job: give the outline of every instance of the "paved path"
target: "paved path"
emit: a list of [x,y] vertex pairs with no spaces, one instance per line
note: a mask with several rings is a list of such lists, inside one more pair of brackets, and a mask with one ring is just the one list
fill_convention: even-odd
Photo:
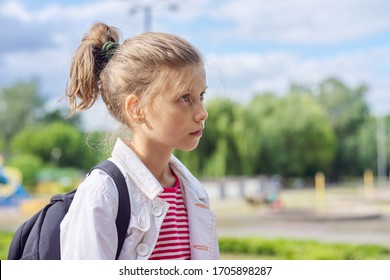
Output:
[[261,217],[241,218],[237,218],[218,220],[218,231],[220,236],[236,236],[240,237],[247,236],[257,236],[273,238],[310,239],[322,241],[335,242],[378,244],[390,246],[390,218],[386,216],[379,218],[372,219],[348,220],[303,220],[295,219],[291,220],[285,219],[276,219]]
[[[284,197],[286,202],[283,209],[275,209],[265,206],[251,207],[244,199],[234,198],[224,199],[212,199],[212,206],[217,214],[219,236],[258,236],[276,238],[310,239],[331,242],[339,242],[377,244],[390,246],[390,189],[385,189],[377,192],[375,196],[368,199],[359,193],[336,192],[328,195],[326,211],[321,214],[317,212],[314,204],[307,201],[308,194],[303,190],[295,190],[282,195],[282,202]],[[297,197],[305,198],[305,202],[300,202]]]

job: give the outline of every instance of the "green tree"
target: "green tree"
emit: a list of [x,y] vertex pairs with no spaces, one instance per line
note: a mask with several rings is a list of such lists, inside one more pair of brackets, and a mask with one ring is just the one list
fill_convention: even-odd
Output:
[[288,94],[279,98],[273,95],[267,94],[256,97],[251,104],[252,110],[258,117],[262,143],[258,160],[258,173],[280,174],[285,177],[292,176],[311,176],[318,171],[325,171],[333,159],[335,151],[335,136],[324,111],[312,95],[304,93],[291,92]]
[[359,155],[357,137],[360,129],[369,116],[369,109],[365,99],[367,88],[365,85],[360,85],[355,88],[348,87],[338,79],[334,78],[329,78],[320,83],[317,96],[318,100],[325,110],[332,126],[336,134],[337,142],[337,150],[335,159],[332,165],[332,177],[337,180],[343,175],[357,175]]
[[3,144],[6,157],[8,156],[9,146],[11,138],[19,131],[28,125],[32,124],[37,118],[39,112],[43,105],[42,100],[38,94],[38,86],[37,81],[34,80],[29,82],[19,82],[12,86],[0,89],[0,128],[1,126],[0,140]]
[[356,169],[358,173],[363,174],[365,169],[370,169],[374,172],[377,168],[377,118],[373,117],[369,117],[365,122],[360,128],[357,133],[356,137],[356,141],[358,161],[356,163]]
[[[205,137],[203,144],[207,144],[207,149],[204,149],[204,154],[208,155],[208,159],[202,163],[204,176],[219,177],[230,175],[236,175],[239,173],[240,163],[238,153],[233,135],[232,128],[237,120],[237,109],[239,105],[228,99],[215,99],[207,102],[207,109],[209,112],[209,116],[206,122]],[[203,148],[201,145],[200,150]]]
[[237,152],[239,163],[237,170],[238,175],[252,175],[256,174],[256,165],[258,161],[258,157],[262,150],[263,137],[261,133],[262,123],[258,115],[251,111],[248,106],[237,106],[235,109],[235,119],[231,127],[231,131],[234,145]]
[[63,122],[74,125],[75,126],[79,128],[81,128],[81,118],[79,114],[77,115],[73,115],[72,117],[68,117],[69,113],[67,108],[56,108],[55,110],[49,111],[43,113],[42,117],[39,118],[39,122],[47,124],[55,122]]
[[12,140],[12,151],[16,154],[32,154],[41,158],[43,162],[61,166],[69,166],[81,168],[86,170],[99,161],[101,154],[90,148],[87,144],[83,133],[78,128],[73,125],[62,122],[54,122],[44,126],[30,127],[19,132]]
[[365,99],[367,88],[363,85],[353,88],[349,88],[336,78],[328,78],[315,87],[293,84],[288,92],[282,96],[271,92],[258,94],[247,104],[238,103],[228,99],[215,99],[207,102],[207,108],[209,115],[206,126],[205,132],[197,149],[190,153],[177,152],[178,157],[198,175],[216,177],[231,175],[279,174],[286,176],[312,176],[318,171],[322,171],[335,180],[340,174],[349,175],[360,175],[361,171],[369,166],[375,166],[376,152],[375,144],[372,144],[376,135],[373,120],[369,120],[370,115]]
[[256,158],[254,162],[254,174],[273,174],[279,171],[277,158],[281,156],[279,148],[282,146],[282,139],[280,136],[281,127],[278,119],[279,101],[280,103],[279,97],[272,93],[268,92],[267,93],[259,94],[254,97],[248,106],[248,110],[252,116],[256,119],[256,123],[249,129],[256,131],[256,137],[261,144],[260,148],[257,148],[257,153],[255,153]]
[[33,185],[37,182],[37,176],[41,168],[43,163],[41,158],[35,155],[31,154],[21,154],[17,155],[11,156],[7,162],[7,166],[14,167],[19,169],[23,175],[23,185],[29,187]]

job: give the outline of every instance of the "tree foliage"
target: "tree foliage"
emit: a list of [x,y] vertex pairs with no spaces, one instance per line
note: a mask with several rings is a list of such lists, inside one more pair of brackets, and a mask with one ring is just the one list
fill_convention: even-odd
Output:
[[337,137],[337,144],[336,157],[332,164],[332,172],[331,176],[336,180],[342,175],[353,175],[359,167],[355,164],[359,162],[360,148],[358,144],[358,137],[359,131],[365,123],[369,117],[369,109],[365,99],[365,95],[367,91],[366,85],[361,85],[355,88],[349,88],[339,80],[335,78],[329,78],[320,83],[317,97],[319,102],[326,112]]
[[[262,127],[260,133],[264,143],[261,149],[259,167],[258,173],[276,173],[286,176],[296,176],[311,175],[320,170],[325,170],[334,157],[335,149],[335,136],[323,110],[311,95],[304,94],[300,94],[292,92],[280,98],[274,98],[272,102],[269,96],[265,96],[265,108],[261,109],[263,98],[259,97],[252,104],[253,107],[266,114],[257,113]],[[267,164],[272,161],[272,166]]]
[[334,132],[323,109],[312,95],[295,93],[293,92],[281,97],[271,94],[258,95],[247,105],[240,104],[226,99],[215,99],[208,102],[207,107],[210,116],[206,122],[206,129],[199,146],[195,152],[189,153],[176,152],[178,156],[191,168],[203,176],[214,177],[238,175],[273,174],[277,173],[284,176],[303,176],[312,175],[319,170],[325,171],[334,158],[336,145]]
[[9,166],[14,167],[19,169],[23,175],[22,181],[25,186],[29,186],[33,185],[38,182],[37,181],[37,176],[41,168],[42,168],[43,162],[41,158],[35,155],[26,153],[22,153],[24,154],[17,154],[10,157],[7,164]]
[[310,87],[303,85],[293,84],[288,92],[281,96],[271,92],[259,93],[248,104],[244,104],[221,98],[208,101],[206,105],[209,114],[204,135],[197,149],[191,153],[177,152],[178,157],[200,176],[215,177],[234,175],[279,174],[285,177],[294,176],[313,176],[316,172],[321,171],[337,179],[341,175],[360,175],[365,168],[375,169],[376,152],[375,117],[370,117],[368,107],[365,100],[366,87],[362,85],[355,88],[349,88],[336,78],[328,78],[316,87]]
[[62,122],[53,122],[46,126],[32,127],[27,128],[21,131],[13,138],[12,145],[12,152],[15,154],[21,154],[26,153],[35,155],[42,159],[43,162],[52,163],[53,165],[78,167],[82,169],[88,169],[99,160],[99,155],[86,145],[84,135],[76,126]]
[[34,123],[38,116],[38,114],[44,104],[38,93],[38,86],[37,81],[31,81],[29,82],[20,82],[8,87],[0,89],[0,125],[1,129],[0,138],[0,142],[3,142],[4,148],[7,152],[9,145],[10,139],[23,128]]
[[[317,171],[322,171],[336,179],[342,176],[359,176],[367,168],[375,170],[377,163],[376,134],[377,118],[370,114],[365,98],[368,89],[363,85],[351,88],[336,78],[329,78],[313,87],[293,83],[290,90],[282,95],[271,92],[257,93],[249,103],[243,103],[224,98],[218,98],[207,101],[206,105],[209,115],[203,136],[197,149],[192,152],[174,152],[195,175],[203,177],[214,177],[268,174],[279,174],[285,177],[296,176],[313,176]],[[37,85],[35,81],[28,83],[18,83],[13,86],[0,90],[0,124],[3,131],[0,135],[0,150],[12,153],[12,161],[33,174],[35,169],[27,170],[25,160],[30,158],[35,167],[40,164],[47,165],[76,167],[87,170],[99,161],[109,156],[110,149],[102,142],[105,132],[83,133],[80,127],[80,119],[64,119],[64,112],[58,111],[48,112],[44,111],[37,90]],[[386,118],[386,126],[390,126],[390,117]],[[390,154],[390,146],[387,145],[387,158]],[[386,131],[390,140],[390,130]]]

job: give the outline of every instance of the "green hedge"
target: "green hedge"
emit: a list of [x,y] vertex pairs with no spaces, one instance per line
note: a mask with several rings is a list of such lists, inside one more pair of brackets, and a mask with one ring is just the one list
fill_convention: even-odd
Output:
[[263,259],[296,260],[363,260],[390,259],[390,247],[375,245],[359,245],[336,243],[325,243],[309,240],[270,239],[257,237],[247,238],[221,237],[219,240],[221,255],[226,254],[231,254],[259,256]]

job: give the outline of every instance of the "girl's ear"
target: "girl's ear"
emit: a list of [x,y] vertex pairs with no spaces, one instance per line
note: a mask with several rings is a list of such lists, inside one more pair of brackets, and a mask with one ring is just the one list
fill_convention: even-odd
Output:
[[137,96],[132,94],[128,96],[127,97],[125,101],[125,111],[129,119],[136,122],[136,123],[140,124],[144,123],[145,119],[144,116],[143,109],[138,107],[139,97]]

